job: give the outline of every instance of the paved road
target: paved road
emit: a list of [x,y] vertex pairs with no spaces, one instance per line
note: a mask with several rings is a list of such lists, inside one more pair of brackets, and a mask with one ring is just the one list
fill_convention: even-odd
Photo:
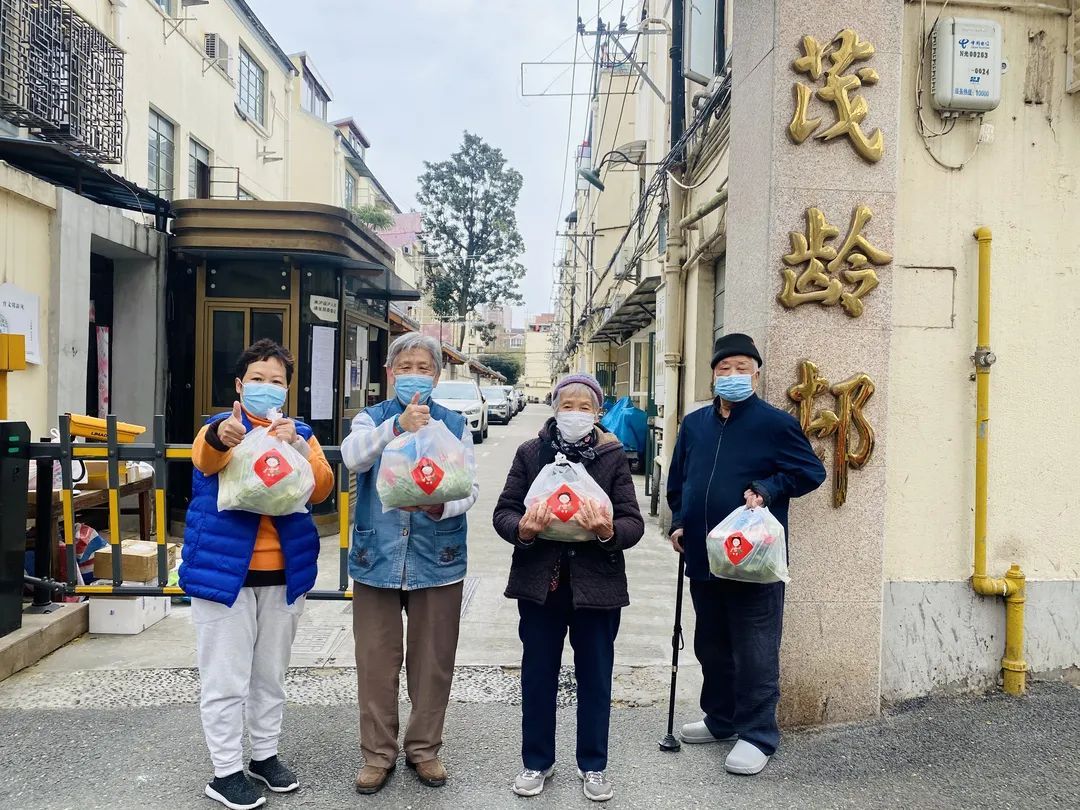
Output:
[[[774,808],[943,809],[974,808],[1055,810],[1080,807],[1080,691],[1064,685],[1039,685],[1026,700],[1000,696],[929,701],[871,723],[788,735],[776,759],[759,778],[734,777],[722,772],[722,746],[686,747],[678,754],[661,753],[655,745],[661,713],[654,709],[617,709],[613,712],[610,775],[618,792],[611,808]],[[31,707],[2,710],[0,789],[4,807],[29,810],[72,808],[210,809],[215,806],[201,794],[209,769],[194,705],[139,709],[136,703],[117,709],[42,710]],[[527,800],[514,797],[508,786],[517,768],[519,708],[497,703],[451,704],[444,753],[452,780],[440,791],[423,787],[401,766],[386,789],[375,797],[358,797],[350,787],[358,762],[355,706],[289,706],[282,753],[296,768],[303,784],[297,795],[269,797],[267,808],[584,808],[592,806],[581,794],[572,759],[572,709],[561,710],[557,773],[543,797]],[[123,683],[101,683],[102,700],[107,702],[109,688],[123,689]]]

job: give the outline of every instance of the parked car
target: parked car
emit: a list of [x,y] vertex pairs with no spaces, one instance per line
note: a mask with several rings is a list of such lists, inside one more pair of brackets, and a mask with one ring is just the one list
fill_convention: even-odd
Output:
[[504,393],[511,406],[511,417],[516,415],[523,409],[519,392],[511,385],[498,386]]
[[504,388],[500,386],[482,388],[482,392],[487,402],[487,412],[489,420],[508,425],[515,412],[515,404],[510,398]]
[[476,444],[482,444],[488,435],[488,414],[483,395],[477,383],[472,380],[448,380],[439,382],[432,392],[432,399],[444,407],[462,414],[468,423]]
[[525,410],[528,403],[528,399],[523,390],[515,389],[515,393],[518,399],[519,407],[519,413]]
[[515,414],[520,413],[524,408],[524,397],[521,391],[511,386],[505,386],[508,390],[508,395],[512,403]]

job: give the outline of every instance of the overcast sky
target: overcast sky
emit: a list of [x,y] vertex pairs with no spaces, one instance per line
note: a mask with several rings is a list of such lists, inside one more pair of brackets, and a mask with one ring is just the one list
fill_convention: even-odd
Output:
[[[510,164],[525,176],[518,212],[519,226],[526,243],[524,262],[529,271],[522,290],[529,313],[550,310],[554,234],[559,215],[568,119],[568,98],[522,98],[519,64],[526,61],[572,61],[578,0],[305,0],[248,0],[265,25],[287,52],[306,51],[333,93],[331,119],[353,116],[372,144],[367,162],[402,210],[413,208],[422,161],[446,159],[458,146],[466,128],[503,150]],[[565,66],[526,68],[526,92],[538,92],[556,78]],[[581,139],[586,99],[576,99],[573,144]],[[603,15],[618,18],[620,1],[629,9],[631,0],[602,0]],[[582,15],[590,25],[597,8],[596,0],[582,0]],[[567,73],[552,89],[565,91],[570,87]]]

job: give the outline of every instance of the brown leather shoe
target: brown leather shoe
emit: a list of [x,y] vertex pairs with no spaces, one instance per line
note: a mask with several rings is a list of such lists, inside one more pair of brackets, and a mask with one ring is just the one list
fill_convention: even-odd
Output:
[[445,786],[448,776],[447,771],[438,757],[433,759],[416,763],[409,761],[407,763],[410,768],[416,771],[417,776],[421,782],[427,786],[435,788]]
[[358,793],[367,795],[378,793],[385,785],[395,767],[385,768],[365,764],[356,777],[355,786]]

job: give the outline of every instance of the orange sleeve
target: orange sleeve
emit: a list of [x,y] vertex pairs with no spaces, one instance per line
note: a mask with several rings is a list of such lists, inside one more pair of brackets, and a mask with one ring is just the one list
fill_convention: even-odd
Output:
[[232,450],[221,451],[213,447],[205,437],[211,425],[205,425],[198,434],[192,446],[192,461],[195,467],[204,475],[213,475],[218,473],[230,462]]
[[333,491],[335,480],[333,471],[317,439],[313,435],[308,442],[311,451],[308,460],[311,466],[315,480],[315,488],[310,503],[317,504],[327,499]]

